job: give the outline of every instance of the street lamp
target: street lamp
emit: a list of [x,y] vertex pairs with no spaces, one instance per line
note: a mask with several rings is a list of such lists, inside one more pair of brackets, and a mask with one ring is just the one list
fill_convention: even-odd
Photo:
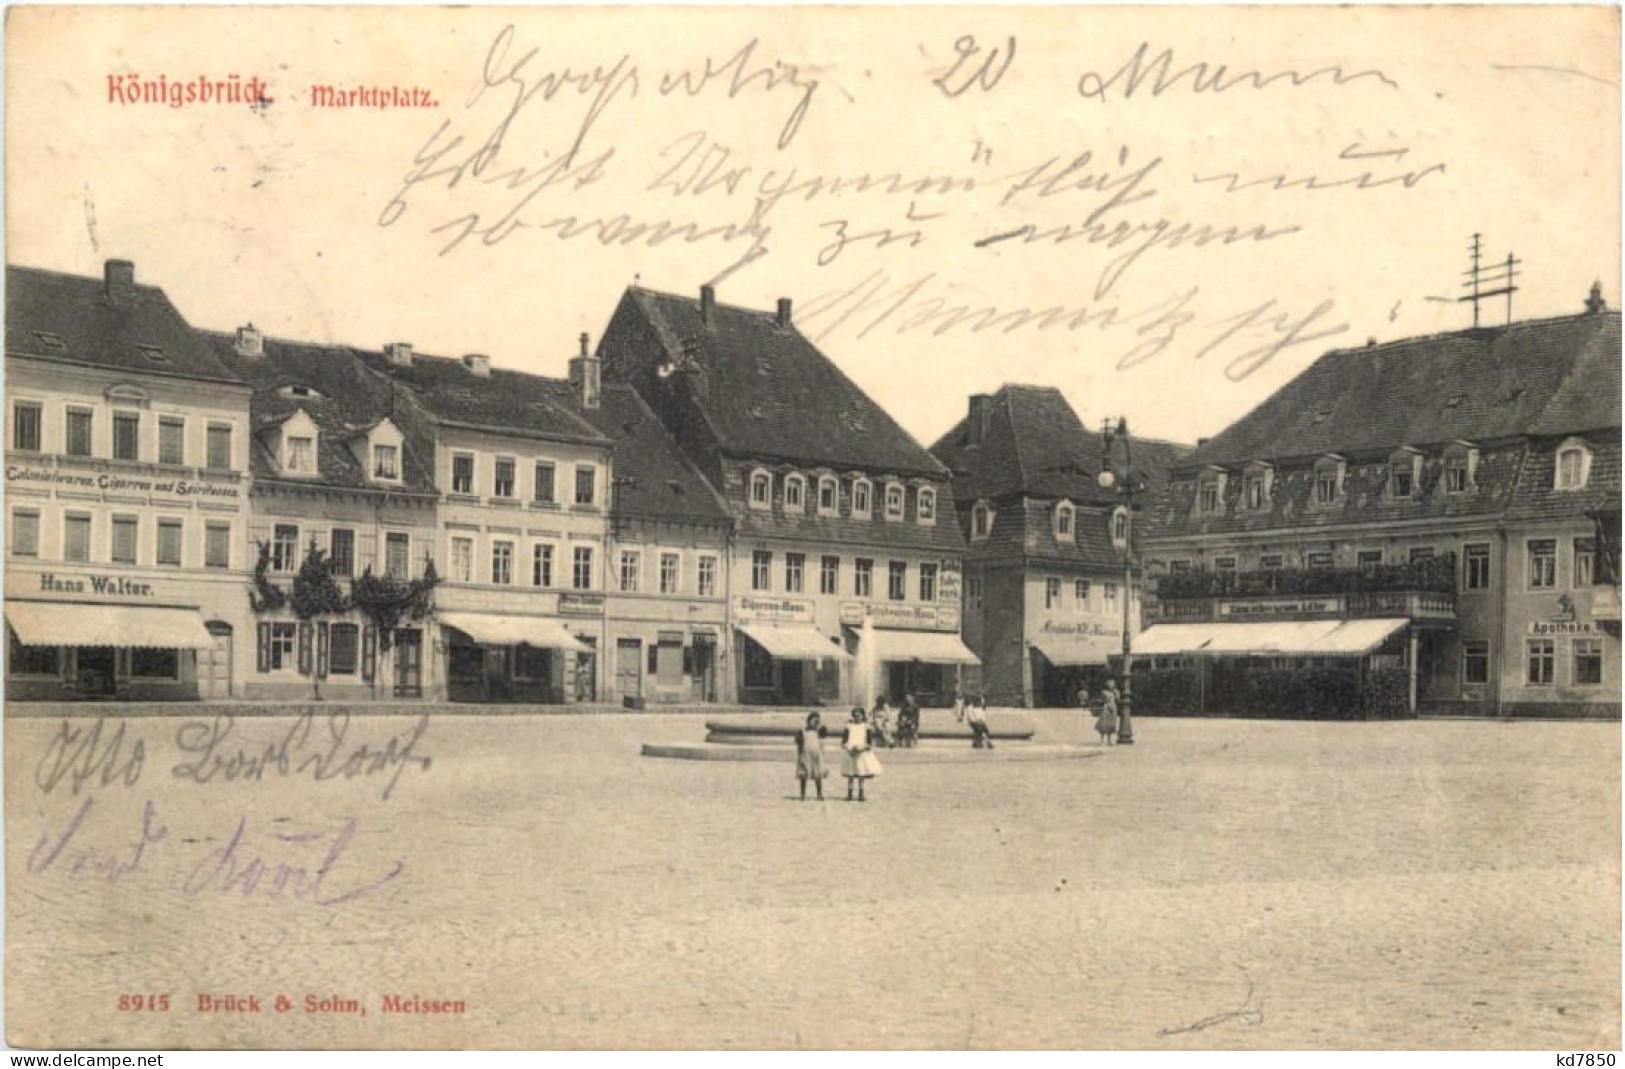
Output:
[[[1101,487],[1109,491],[1115,489],[1124,499],[1123,559],[1124,577],[1122,638],[1123,665],[1118,741],[1120,745],[1133,745],[1131,712],[1132,704],[1132,642],[1131,609],[1133,597],[1132,523],[1134,498],[1137,489],[1133,475],[1130,441],[1126,417],[1119,417],[1115,429],[1108,418],[1102,424],[1103,465],[1097,480]],[[1124,456],[1123,475],[1120,481],[1112,467],[1112,446],[1118,440],[1122,441]]]

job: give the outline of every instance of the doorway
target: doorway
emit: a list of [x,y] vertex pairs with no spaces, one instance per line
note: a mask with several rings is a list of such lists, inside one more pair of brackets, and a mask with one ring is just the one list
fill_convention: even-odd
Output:
[[617,640],[615,673],[616,683],[616,693],[623,698],[641,698],[642,668],[641,664],[642,648],[641,640],[636,639],[621,639]]
[[199,668],[201,696],[205,700],[226,699],[232,697],[232,672],[233,630],[230,624],[220,620],[211,620],[206,623],[206,628],[214,641],[212,647],[199,653]]
[[81,647],[77,649],[75,679],[78,692],[82,697],[111,697],[115,692],[115,649],[109,646],[93,647]]
[[422,669],[423,659],[422,630],[414,629],[397,629],[395,639],[394,674],[394,697],[422,697]]
[[693,642],[693,678],[696,695],[700,701],[713,702],[717,701],[716,688],[716,651],[715,640],[711,635],[694,635]]

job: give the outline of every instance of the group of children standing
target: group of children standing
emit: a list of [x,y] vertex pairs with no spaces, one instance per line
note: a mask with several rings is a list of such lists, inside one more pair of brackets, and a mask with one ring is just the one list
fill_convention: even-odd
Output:
[[[865,782],[881,774],[883,767],[874,751],[867,714],[860,706],[852,710],[842,736],[843,774],[847,780],[847,801],[855,800],[865,801]],[[815,784],[818,799],[823,800],[823,782],[829,773],[823,766],[823,739],[829,735],[818,712],[809,713],[804,726],[796,735],[797,757],[797,771],[802,801],[806,799],[809,779]]]

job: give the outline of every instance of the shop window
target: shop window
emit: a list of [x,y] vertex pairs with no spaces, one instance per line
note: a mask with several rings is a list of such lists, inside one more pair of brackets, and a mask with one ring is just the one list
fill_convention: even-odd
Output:
[[1574,638],[1573,643],[1573,683],[1577,686],[1597,686],[1603,683],[1603,645],[1601,639],[1587,638]]
[[1467,685],[1486,685],[1489,680],[1489,644],[1483,641],[1469,641],[1462,644],[1462,684]]
[[785,590],[789,593],[802,593],[804,588],[805,554],[797,552],[788,552],[785,557]]
[[297,525],[285,524],[274,525],[271,552],[271,570],[285,573],[294,571],[297,566],[297,559],[299,536],[299,529]]
[[1044,602],[1046,611],[1054,609],[1060,604],[1061,596],[1061,579],[1054,577],[1046,577],[1045,582]]
[[593,550],[591,546],[578,546],[573,548],[572,584],[574,589],[587,590],[592,588]]
[[373,478],[382,480],[395,481],[400,479],[399,448],[392,444],[375,444],[373,448]]
[[39,555],[39,513],[31,509],[17,509],[12,511],[10,551],[14,557],[35,558]]
[[771,474],[765,471],[758,470],[751,473],[749,480],[749,503],[752,508],[765,509],[770,508],[771,504],[772,478]]
[[385,571],[388,576],[395,579],[408,579],[410,570],[410,537],[404,532],[388,532],[385,537]]
[[159,420],[159,463],[169,465],[184,465],[184,441],[185,423],[181,418],[165,416]]
[[661,594],[674,594],[678,592],[680,577],[680,558],[677,553],[669,552],[664,552],[660,555],[659,564],[659,588]]
[[634,593],[638,592],[641,569],[641,556],[637,551],[623,550],[619,556],[619,568],[618,573],[619,589],[623,592]]
[[885,489],[885,519],[890,520],[903,520],[905,511],[905,489],[900,483],[889,483]]
[[916,509],[918,522],[922,524],[934,524],[936,517],[936,490],[931,487],[922,487],[918,490]]
[[936,601],[937,595],[937,587],[938,565],[934,563],[921,563],[919,567],[919,595],[922,602],[931,603]]
[[579,506],[590,506],[594,504],[596,499],[596,469],[594,465],[578,464],[575,469],[575,503]]
[[1528,684],[1540,686],[1551,685],[1554,681],[1554,666],[1555,660],[1554,641],[1550,639],[1529,639],[1527,643],[1527,671],[1526,680]]
[[472,569],[473,541],[471,537],[455,536],[450,539],[450,565],[451,577],[453,581],[467,583],[472,581]]
[[1559,490],[1576,490],[1585,488],[1588,482],[1592,456],[1590,447],[1583,440],[1569,439],[1559,448],[1556,458],[1554,486]]
[[784,507],[786,512],[800,513],[804,511],[805,505],[806,480],[801,474],[791,474],[785,478],[784,489]]
[[157,538],[156,561],[157,565],[178,567],[182,565],[183,521],[179,519],[170,519],[160,518],[157,523]]
[[91,528],[91,517],[85,514],[67,514],[64,519],[63,558],[65,561],[81,563],[90,561]]
[[716,595],[717,585],[718,557],[710,555],[703,555],[698,558],[697,573],[697,595],[703,597],[712,597]]
[[354,574],[355,566],[355,534],[353,530],[344,528],[333,528],[330,532],[329,562],[332,573],[341,576],[350,576]]
[[28,676],[58,676],[60,668],[60,648],[53,646],[42,646],[22,645],[15,632],[8,628],[9,642],[9,654],[7,664],[8,674],[13,677]]
[[13,435],[12,448],[19,451],[34,452],[42,452],[42,435],[43,409],[40,404],[33,402],[16,402],[13,406]]
[[491,580],[494,585],[513,585],[513,566],[514,546],[511,541],[499,540],[492,542]]
[[532,575],[532,585],[538,587],[553,587],[554,553],[554,547],[549,544],[535,544],[533,548]]
[[753,689],[767,689],[774,687],[774,663],[770,653],[752,639],[746,643],[744,674],[744,686]]
[[855,558],[854,563],[854,596],[860,598],[869,598],[873,596],[873,573],[874,563],[873,559]]
[[231,450],[232,428],[230,424],[218,423],[210,423],[207,428],[206,437],[206,465],[210,470],[225,471],[232,468]]
[[514,676],[518,681],[547,683],[551,680],[551,650],[544,647],[535,647],[521,644],[514,649]]
[[835,476],[820,476],[818,487],[818,510],[820,515],[833,516],[838,513],[839,484]]
[[468,453],[454,453],[452,457],[451,490],[453,494],[469,495],[473,494],[475,475],[475,457]]
[[770,591],[771,587],[772,552],[764,550],[754,550],[752,557],[752,589],[756,591]]
[[888,582],[888,599],[894,601],[902,601],[906,599],[906,577],[907,567],[906,562],[892,561],[889,563]]
[[492,496],[499,499],[511,499],[515,497],[516,463],[514,457],[496,457],[493,467],[493,479]]
[[93,447],[93,429],[94,415],[91,409],[70,406],[66,411],[66,432],[65,451],[69,456],[87,457],[92,455]]
[[536,461],[534,475],[534,489],[533,500],[540,504],[550,504],[556,501],[556,469],[555,464],[549,461]]
[[173,649],[135,648],[130,653],[130,673],[133,678],[172,680],[179,679],[179,652]]
[[833,595],[839,593],[839,579],[840,557],[826,555],[821,558],[820,577],[820,594]]
[[1528,562],[1528,588],[1532,590],[1556,588],[1556,539],[1538,539],[1527,542]]
[[855,518],[869,519],[872,514],[872,483],[867,479],[861,478],[854,480],[852,490],[852,513]]
[[205,567],[225,569],[230,567],[230,555],[231,529],[229,524],[210,522],[206,524],[205,539]]
[[1573,542],[1573,587],[1584,588],[1595,585],[1595,541],[1591,538],[1576,538]]
[[355,675],[359,667],[360,636],[358,627],[354,624],[342,623],[333,623],[329,631],[329,646],[328,669],[330,675]]
[[1464,544],[1463,551],[1463,586],[1465,590],[1478,591],[1488,590],[1491,582],[1491,568],[1490,545],[1485,543]]
[[1074,540],[1075,509],[1070,502],[1062,501],[1055,506],[1053,527],[1056,540],[1070,542]]

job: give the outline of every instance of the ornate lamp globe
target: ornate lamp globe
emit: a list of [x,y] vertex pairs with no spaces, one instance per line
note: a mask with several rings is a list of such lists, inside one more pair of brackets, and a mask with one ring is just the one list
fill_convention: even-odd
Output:
[[1097,482],[1102,488],[1110,490],[1116,485],[1116,476],[1111,470],[1107,469],[1101,471],[1097,477]]

